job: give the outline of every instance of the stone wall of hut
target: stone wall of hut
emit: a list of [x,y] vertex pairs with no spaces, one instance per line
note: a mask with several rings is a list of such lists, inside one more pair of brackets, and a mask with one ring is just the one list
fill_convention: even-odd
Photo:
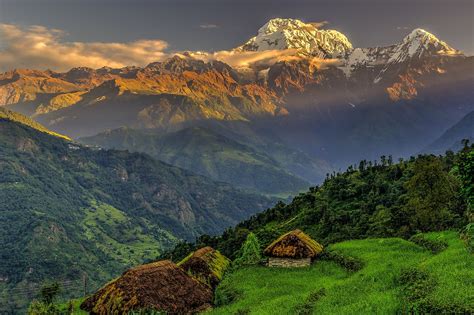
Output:
[[271,267],[284,267],[289,268],[302,267],[306,267],[311,265],[311,258],[291,259],[293,258],[282,258],[270,257],[268,260],[268,266]]

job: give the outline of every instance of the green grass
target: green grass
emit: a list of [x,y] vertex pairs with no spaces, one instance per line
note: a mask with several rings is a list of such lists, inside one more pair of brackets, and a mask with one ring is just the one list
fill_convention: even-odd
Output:
[[41,132],[46,133],[53,136],[61,138],[65,140],[72,140],[68,137],[51,131],[45,127],[31,119],[27,117],[4,108],[0,108],[0,119],[4,119],[20,123],[24,125],[28,126]]
[[416,267],[428,272],[436,281],[434,289],[428,293],[427,299],[438,305],[460,305],[468,309],[474,309],[474,258],[468,254],[456,232],[428,233],[426,238],[436,238],[447,242],[449,247],[436,255],[410,242],[396,238],[359,240],[342,242],[328,247],[333,250],[359,259],[364,262],[364,268],[352,274],[331,261],[316,261],[310,268],[296,269],[272,269],[260,266],[237,270],[225,278],[221,285],[231,287],[241,294],[236,301],[226,306],[215,308],[210,314],[232,314],[247,310],[252,314],[294,314],[296,309],[307,301],[310,295],[323,288],[325,293],[315,302],[310,312],[321,314],[392,314],[406,308],[401,285],[398,280],[402,270],[411,267]]
[[[67,302],[61,303],[62,304],[57,304],[57,307],[61,314],[78,315],[86,315],[89,313],[80,309],[80,305],[84,300],[84,298],[81,299],[73,299]],[[72,312],[69,311],[71,311],[70,306],[71,303],[72,305]]]
[[[160,252],[159,239],[149,235],[139,226],[132,223],[127,214],[107,204],[99,203],[92,201],[90,208],[84,209],[85,219],[82,223],[85,231],[84,235],[90,240],[96,242],[98,248],[111,257],[130,265],[135,265],[158,256]],[[153,225],[148,222],[144,222],[149,226],[153,228],[164,240],[171,239],[176,239],[172,234]]]

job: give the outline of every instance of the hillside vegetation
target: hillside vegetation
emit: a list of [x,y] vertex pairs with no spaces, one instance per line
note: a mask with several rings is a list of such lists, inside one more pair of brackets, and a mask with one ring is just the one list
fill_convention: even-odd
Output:
[[334,262],[317,259],[311,267],[299,269],[284,269],[259,266],[243,268],[232,273],[219,285],[217,294],[233,296],[235,300],[227,305],[215,308],[210,314],[389,314],[413,312],[418,313],[470,313],[474,311],[474,260],[465,249],[456,232],[429,233],[424,237],[437,242],[445,242],[449,245],[445,250],[435,254],[411,242],[398,238],[371,239],[347,241],[330,245],[329,249],[360,260],[363,264],[363,268],[355,272],[349,271]]
[[1,107],[0,108],[0,119],[8,120],[20,123],[24,125],[28,126],[41,132],[47,133],[47,134],[68,140],[70,140],[70,138],[66,136],[56,133],[46,128],[42,125],[31,119],[25,116]]
[[[304,159],[305,155],[285,147],[282,155],[261,145],[252,146],[250,141],[246,138],[236,140],[237,136],[224,135],[216,128],[202,126],[188,128],[175,132],[161,134],[157,131],[134,130],[129,128],[123,128],[102,133],[96,136],[79,139],[82,143],[100,146],[106,148],[127,150],[146,153],[157,159],[208,177],[212,179],[229,183],[236,186],[254,190],[262,193],[283,195],[294,194],[306,190],[310,185],[309,181],[322,181],[329,168],[325,165],[312,165],[312,160],[304,161],[305,171],[302,172],[290,164],[296,164],[296,161],[288,162],[292,155],[301,155],[298,159]],[[264,143],[268,146],[276,147],[277,145],[265,138]],[[298,172],[298,177],[293,171]],[[306,171],[306,176],[302,176]]]
[[[167,253],[163,256],[184,257],[192,248],[208,245],[216,248],[229,257],[234,258],[247,234],[252,231],[257,235],[264,247],[277,237],[293,229],[301,229],[324,245],[351,239],[361,239],[369,237],[400,237],[407,238],[419,232],[437,231],[454,228],[459,229],[465,226],[468,222],[467,198],[462,189],[465,185],[458,174],[460,155],[449,152],[444,156],[423,155],[393,163],[390,157],[382,157],[380,161],[374,162],[361,161],[357,167],[351,166],[344,172],[331,174],[321,186],[313,187],[308,192],[298,195],[289,205],[280,202],[273,207],[239,224],[235,228],[226,230],[220,237],[201,236],[195,244],[185,243],[179,244],[172,253]],[[473,148],[465,147],[464,152],[472,152]],[[474,164],[471,155],[462,154],[470,157],[470,165]],[[472,168],[464,168],[466,172],[472,173]]]
[[270,205],[273,201],[268,198],[234,189],[230,185],[216,182],[155,160],[145,154],[90,149],[51,135],[10,119],[0,119],[0,216],[0,238],[3,242],[0,248],[0,311],[15,311],[33,297],[41,283],[47,280],[54,280],[63,282],[80,281],[86,274],[89,280],[89,288],[95,288],[101,283],[120,273],[125,268],[152,259],[181,239],[191,240],[202,233],[215,234]]
[[[207,245],[216,247],[233,259],[232,265],[216,288],[212,314],[354,314],[379,313],[383,314],[406,313],[457,313],[468,314],[474,311],[473,294],[474,288],[472,207],[474,198],[474,149],[466,145],[460,153],[447,152],[446,156],[421,156],[394,164],[390,158],[382,157],[380,162],[361,162],[357,168],[351,166],[346,172],[329,176],[323,185],[298,196],[288,206],[282,203],[239,224],[236,228],[228,230],[218,237],[203,235],[193,243],[181,243],[173,250],[162,255],[179,261],[185,256],[184,262],[211,250]],[[283,233],[295,228],[302,229],[324,245],[324,250],[317,255],[313,265],[299,269],[271,268],[262,266],[262,250],[277,239],[281,241]],[[201,249],[191,254],[196,247]],[[303,234],[298,230],[291,233]],[[305,233],[305,239],[312,240]],[[375,210],[370,213],[371,205]]]

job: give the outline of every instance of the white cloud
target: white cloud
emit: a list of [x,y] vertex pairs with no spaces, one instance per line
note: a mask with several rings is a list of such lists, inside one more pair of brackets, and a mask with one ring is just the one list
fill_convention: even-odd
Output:
[[22,68],[51,69],[61,71],[80,66],[86,66],[94,68],[99,68],[104,66],[117,67],[132,65],[142,66],[155,61],[160,61],[168,56],[164,51],[168,45],[164,40],[139,40],[125,43],[83,42],[69,42],[61,40],[65,35],[64,31],[39,26],[21,27],[9,24],[0,24],[0,37],[1,41],[0,56],[0,70],[4,71],[14,68]]
[[319,29],[325,26],[330,23],[327,21],[320,21],[316,22],[311,22],[307,24],[310,24],[316,28]]
[[[174,55],[175,53],[165,51],[168,45],[164,40],[139,40],[125,43],[101,42],[69,42],[63,40],[65,34],[62,30],[52,29],[40,26],[21,27],[9,24],[0,24],[0,71],[5,71],[15,68],[51,69],[57,71],[66,71],[74,67],[83,66],[98,68],[105,66],[116,68],[127,66],[143,66],[152,62],[161,61]],[[285,50],[243,51],[189,52],[185,55],[205,61],[218,60],[228,64],[235,68],[243,68],[264,69],[277,62],[282,61],[299,60],[307,57],[300,56],[296,50],[292,49]],[[337,63],[337,60],[324,60],[314,57],[310,62],[310,67],[322,68]]]
[[309,60],[310,67],[319,69],[324,68],[330,65],[339,65],[340,60],[336,59],[326,59],[306,57],[299,55],[297,50],[293,49],[287,49],[285,50],[276,50],[254,51],[220,51],[212,53],[201,52],[195,53],[192,52],[188,53],[191,57],[205,61],[218,60],[228,64],[235,68],[265,68],[271,66],[271,65],[281,61],[287,61],[307,59]]

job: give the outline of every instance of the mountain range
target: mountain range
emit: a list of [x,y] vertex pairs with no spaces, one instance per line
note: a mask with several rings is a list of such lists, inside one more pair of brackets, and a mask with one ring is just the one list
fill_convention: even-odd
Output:
[[425,153],[442,154],[448,150],[451,150],[455,152],[458,151],[464,147],[463,142],[464,140],[468,140],[470,143],[474,143],[474,111],[465,116],[458,122],[447,130],[437,139],[422,151]]
[[[343,33],[293,19],[276,18],[263,25],[254,36],[228,51],[212,52],[182,51],[144,66],[92,69],[79,66],[66,72],[30,69],[14,69],[0,75],[0,193],[1,207],[0,238],[7,245],[0,247],[0,306],[6,302],[24,306],[25,299],[13,297],[15,292],[28,292],[46,279],[74,280],[86,272],[93,285],[109,279],[122,269],[154,258],[181,240],[191,241],[201,234],[217,234],[274,204],[278,200],[297,194],[315,184],[326,183],[296,198],[285,215],[280,217],[281,203],[261,217],[286,225],[309,224],[324,214],[322,229],[334,229],[334,240],[340,240],[340,230],[353,236],[351,229],[368,228],[369,219],[384,223],[388,214],[383,205],[404,202],[405,177],[412,176],[413,161],[392,165],[392,160],[424,152],[441,153],[446,149],[457,149],[462,138],[472,138],[474,103],[474,57],[465,55],[425,30],[415,29],[393,45],[364,48],[355,47]],[[363,216],[350,216],[357,224],[348,228],[347,199],[355,192],[351,184],[358,189],[358,199],[352,204]],[[362,183],[351,168],[341,177],[336,172],[360,161],[360,173],[367,176]],[[301,213],[297,206],[311,204],[315,212],[300,217],[285,216]],[[379,167],[387,171],[374,183],[371,172]],[[385,202],[386,181],[397,191]],[[328,212],[327,205],[339,209],[339,218]],[[382,165],[370,162],[383,154]],[[317,208],[313,207],[316,191],[319,196]],[[258,216],[247,222],[260,223]],[[232,236],[235,231],[227,230],[224,235]],[[401,208],[393,205],[396,216]]]
[[335,169],[362,159],[373,159],[383,154],[398,157],[414,154],[433,141],[470,111],[474,110],[472,85],[474,78],[474,59],[455,49],[425,30],[415,29],[394,45],[356,49],[345,35],[337,31],[320,29],[316,25],[293,19],[277,19],[271,20],[258,30],[257,35],[238,47],[224,53],[190,52],[178,53],[168,59],[140,67],[131,66],[119,69],[103,68],[99,69],[75,68],[65,73],[19,69],[0,74],[0,104],[12,110],[28,115],[52,130],[75,138],[95,135],[115,128],[150,129],[173,132],[207,122],[243,122],[271,134],[281,144],[321,160],[329,161]]
[[301,151],[295,150],[281,144],[260,132],[257,136],[246,123],[240,123],[238,128],[235,123],[229,128],[229,124],[207,124],[203,123],[192,127],[188,127],[175,132],[164,133],[151,129],[139,129],[122,128],[104,132],[95,136],[78,139],[82,143],[107,148],[146,153],[157,159],[208,177],[215,180],[226,182],[238,187],[249,189],[265,194],[284,196],[292,195],[308,188],[313,182],[321,182],[332,169],[327,162],[313,158]]

